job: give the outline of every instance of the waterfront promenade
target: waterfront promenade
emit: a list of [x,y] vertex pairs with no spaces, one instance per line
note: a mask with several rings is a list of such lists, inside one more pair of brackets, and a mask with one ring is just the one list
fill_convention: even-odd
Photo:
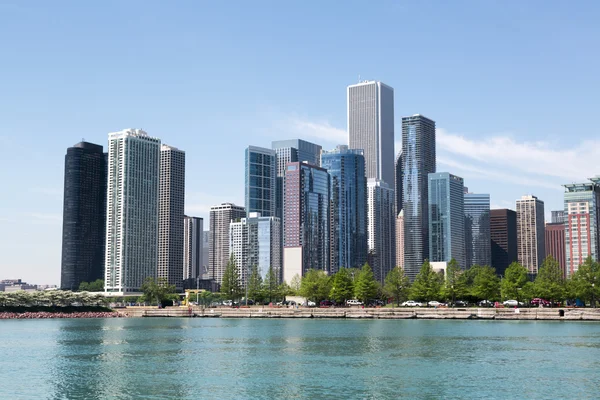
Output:
[[582,308],[521,308],[517,310],[510,308],[383,308],[297,308],[273,308],[266,306],[262,307],[239,308],[232,308],[222,307],[218,308],[184,307],[169,307],[162,309],[152,307],[130,307],[118,310],[130,317],[178,317],[237,318],[336,318],[359,319],[459,319],[482,320],[553,320],[600,321],[600,309]]

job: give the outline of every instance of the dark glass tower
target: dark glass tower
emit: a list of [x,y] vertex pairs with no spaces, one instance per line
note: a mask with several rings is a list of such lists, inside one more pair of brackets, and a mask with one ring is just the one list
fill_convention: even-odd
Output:
[[81,282],[90,282],[104,277],[106,206],[107,158],[102,146],[86,142],[81,142],[67,149],[65,161],[62,258],[61,267],[61,289],[77,290]]
[[396,202],[395,207],[396,205],[396,214],[399,214],[403,207],[403,203],[402,178],[403,180],[402,171],[402,153],[399,153],[396,159],[395,170],[395,190]]
[[469,268],[474,265],[491,265],[491,247],[490,224],[490,194],[483,194],[465,193],[464,198],[465,226],[465,239],[466,267]]
[[416,276],[424,260],[429,257],[428,184],[428,174],[436,172],[435,122],[419,114],[402,118],[402,189],[403,193],[402,197],[404,213],[404,234],[405,248],[404,257],[406,274],[412,281]]
[[367,260],[368,251],[367,230],[367,181],[365,175],[365,161],[362,150],[349,150],[347,146],[338,146],[336,150],[321,153],[321,166],[329,172],[331,179],[330,204],[331,208],[330,239],[330,273],[336,273],[340,267],[353,268],[360,268]]
[[507,209],[496,209],[490,211],[490,225],[491,247],[492,267],[495,267],[497,275],[503,275],[507,267],[513,262],[517,261],[518,257],[517,250],[517,217],[515,211]]

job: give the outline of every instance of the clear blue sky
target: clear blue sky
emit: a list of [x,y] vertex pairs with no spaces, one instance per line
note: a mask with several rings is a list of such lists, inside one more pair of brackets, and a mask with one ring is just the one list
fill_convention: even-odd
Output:
[[83,139],[106,146],[108,133],[127,128],[140,128],[187,152],[186,212],[207,218],[210,205],[230,200],[243,205],[243,150],[249,144],[268,147],[273,139],[304,138],[331,148],[346,138],[346,86],[360,79],[380,80],[395,88],[396,138],[400,139],[400,116],[422,113],[438,123],[438,171],[448,171],[463,177],[471,191],[491,194],[493,207],[514,207],[515,198],[533,193],[546,202],[546,210],[562,208],[562,183],[578,181],[600,173],[597,116],[600,81],[600,3],[592,1],[381,1],[377,2],[193,1],[40,1],[0,0],[0,167],[2,182],[0,217],[0,278],[22,278],[35,283],[59,284],[64,155],[67,148]]

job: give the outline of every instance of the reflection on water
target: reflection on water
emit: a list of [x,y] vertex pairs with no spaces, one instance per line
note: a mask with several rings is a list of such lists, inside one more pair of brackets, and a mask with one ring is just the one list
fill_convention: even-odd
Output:
[[83,320],[0,321],[0,398],[22,399],[37,398],[66,399],[232,399],[475,398],[596,398],[600,375],[600,325],[593,323],[565,322],[399,321],[300,320],[284,319],[255,320],[187,319],[91,319]]

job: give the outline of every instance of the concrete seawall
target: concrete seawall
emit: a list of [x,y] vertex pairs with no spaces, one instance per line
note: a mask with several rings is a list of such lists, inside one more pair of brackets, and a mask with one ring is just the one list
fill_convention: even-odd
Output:
[[162,309],[147,307],[130,307],[118,311],[130,317],[206,317],[235,318],[338,318],[361,319],[461,319],[484,320],[573,320],[600,321],[600,309],[539,308],[522,308],[517,311],[510,308],[499,309],[489,308],[441,308],[437,309],[429,308],[370,308],[364,309],[356,307],[350,308],[301,308],[297,309],[281,308],[271,308],[266,307],[239,308],[211,308],[203,309],[199,307],[169,307]]

